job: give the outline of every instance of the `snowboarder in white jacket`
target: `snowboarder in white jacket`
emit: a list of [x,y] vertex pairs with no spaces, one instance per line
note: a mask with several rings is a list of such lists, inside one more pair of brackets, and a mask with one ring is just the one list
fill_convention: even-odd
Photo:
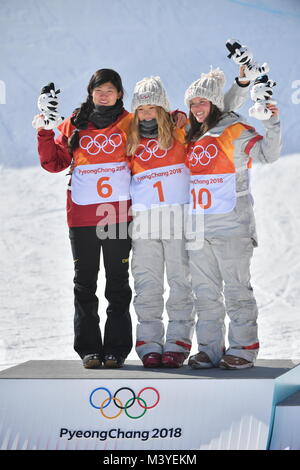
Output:
[[[267,105],[272,112],[271,119],[262,122],[267,130],[264,138],[240,116],[232,112],[223,112],[224,106],[223,86],[226,80],[222,70],[216,69],[204,74],[189,87],[185,94],[185,101],[190,111],[190,127],[187,137],[188,145],[187,164],[190,170],[190,206],[193,223],[200,214],[203,218],[203,230],[202,239],[195,233],[195,245],[189,251],[189,260],[197,317],[196,332],[199,352],[189,358],[189,365],[193,368],[219,367],[229,369],[239,369],[253,366],[259,350],[259,343],[257,331],[257,306],[250,281],[250,263],[257,240],[252,198],[249,186],[249,176],[252,160],[270,164],[280,157],[280,126],[277,107],[273,104]],[[228,337],[229,347],[225,352],[225,329],[224,320],[227,312],[230,319]]]

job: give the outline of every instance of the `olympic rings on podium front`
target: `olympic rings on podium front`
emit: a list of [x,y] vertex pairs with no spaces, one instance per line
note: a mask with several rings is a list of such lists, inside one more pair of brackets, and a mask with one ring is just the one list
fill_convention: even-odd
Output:
[[[153,387],[145,387],[139,391],[137,395],[131,388],[127,387],[120,387],[113,395],[108,388],[104,387],[99,387],[94,389],[91,393],[89,397],[89,401],[92,407],[100,411],[103,417],[109,419],[114,419],[119,417],[124,410],[127,416],[132,419],[138,419],[145,415],[146,411],[156,407],[160,400],[160,395],[157,389]],[[156,400],[152,403],[148,403],[140,396],[147,390],[152,390],[156,395]],[[123,389],[128,391],[133,395],[126,401],[125,406],[122,402],[117,396]],[[127,410],[132,407],[136,401],[143,410],[142,413],[136,416],[134,416]],[[95,403],[95,392],[102,390],[107,393],[108,396],[100,403]],[[115,405],[115,407],[119,409],[115,415],[111,416],[107,415],[105,411],[104,411],[111,403]]]

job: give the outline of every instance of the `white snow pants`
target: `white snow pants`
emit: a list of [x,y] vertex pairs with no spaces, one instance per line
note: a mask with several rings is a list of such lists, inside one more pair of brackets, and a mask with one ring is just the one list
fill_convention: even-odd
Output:
[[197,316],[196,331],[198,346],[198,350],[206,353],[213,364],[217,365],[225,351],[225,326],[224,321],[226,311],[230,319],[228,335],[229,348],[225,353],[240,357],[253,362],[258,354],[259,345],[257,335],[257,307],[250,281],[250,261],[253,254],[253,244],[251,238],[219,238],[205,239],[202,250],[189,251],[190,269],[195,300],[195,307]]
[[[133,254],[132,263],[132,271],[134,279],[135,296],[133,301],[138,320],[136,339],[136,351],[141,359],[145,354],[152,352],[162,353],[167,351],[182,352],[188,357],[191,347],[194,328],[194,306],[188,258],[184,239],[160,239],[138,239],[132,241]],[[163,320],[164,302],[164,270],[165,266],[170,291],[166,306],[169,319],[165,338],[165,332]]]

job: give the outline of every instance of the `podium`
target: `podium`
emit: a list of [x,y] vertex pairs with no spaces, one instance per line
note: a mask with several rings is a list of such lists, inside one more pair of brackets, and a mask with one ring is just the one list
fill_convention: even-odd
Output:
[[276,407],[274,421],[272,437],[270,448],[271,450],[275,449],[290,450],[300,450],[300,390],[278,403]]
[[123,369],[84,369],[80,361],[44,361],[27,362],[0,372],[0,450],[23,450],[151,450],[263,450],[276,447],[278,440],[272,442],[272,437],[275,433],[277,405],[300,390],[300,366],[288,360],[258,360],[254,368],[234,371],[218,369],[192,370],[186,365],[179,369],[144,369],[139,361],[128,361]]

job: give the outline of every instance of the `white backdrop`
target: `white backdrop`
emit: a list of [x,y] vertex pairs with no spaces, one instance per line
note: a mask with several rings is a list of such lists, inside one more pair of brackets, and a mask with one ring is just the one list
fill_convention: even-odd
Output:
[[[32,117],[36,112],[36,99],[42,86],[52,81],[62,90],[60,110],[66,117],[86,98],[86,89],[90,76],[99,68],[114,68],[122,75],[127,94],[126,105],[129,109],[134,84],[145,76],[160,75],[165,84],[173,107],[184,109],[183,96],[188,85],[199,77],[201,72],[208,71],[211,64],[222,68],[227,76],[227,88],[236,74],[236,65],[228,59],[225,43],[228,38],[237,38],[252,48],[257,62],[267,61],[271,66],[270,77],[278,83],[275,94],[281,109],[284,129],[284,154],[299,151],[298,136],[300,132],[299,110],[300,94],[300,66],[298,48],[300,40],[300,2],[296,0],[129,0],[87,0],[83,3],[78,0],[0,0],[0,80],[6,85],[6,105],[0,105],[0,164],[17,167],[37,164],[34,135],[31,125]],[[242,110],[247,114],[250,101]]]

